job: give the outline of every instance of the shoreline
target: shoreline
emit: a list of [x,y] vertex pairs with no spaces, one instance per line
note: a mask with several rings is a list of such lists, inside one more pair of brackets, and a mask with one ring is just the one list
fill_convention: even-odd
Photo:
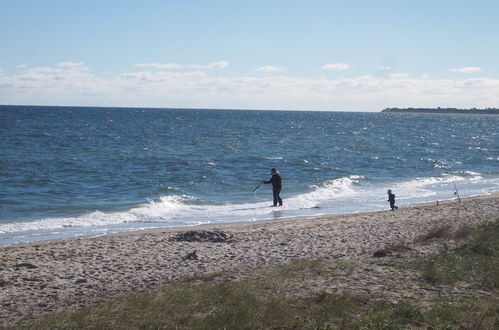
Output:
[[[439,227],[446,226],[456,229],[466,225],[473,226],[496,220],[499,216],[499,193],[463,198],[461,204],[456,200],[442,201],[438,206],[434,203],[408,204],[395,211],[376,211],[342,214],[330,214],[256,221],[192,226],[147,229],[136,231],[114,233],[100,236],[13,244],[0,247],[0,324],[7,323],[24,316],[30,316],[77,307],[123,295],[130,292],[144,290],[190,278],[213,274],[233,274],[237,277],[252,269],[282,265],[298,260],[309,260],[321,258],[336,260],[358,260],[371,258],[374,252],[387,246],[401,244],[411,246],[415,239]],[[420,253],[432,253],[430,247]]]
[[[136,228],[127,230],[112,231],[98,234],[85,234],[78,236],[73,236],[54,238],[47,238],[38,240],[15,242],[0,244],[0,248],[11,246],[17,246],[35,244],[40,244],[46,242],[53,242],[65,240],[95,238],[104,236],[125,234],[124,235],[132,234],[136,232],[167,230],[171,229],[188,230],[191,228],[217,227],[227,225],[233,225],[251,223],[260,223],[307,218],[339,216],[347,216],[362,213],[382,212],[389,211],[388,208],[367,210],[340,212],[330,212],[326,209],[324,213],[318,212],[314,214],[288,215],[277,215],[273,214],[284,212],[277,208],[268,215],[268,218],[260,219],[252,219],[223,222],[186,225],[149,227]],[[411,207],[419,205],[432,205],[436,202],[423,201],[404,204],[399,204],[403,208]],[[495,191],[484,194],[471,195],[460,198],[463,199],[484,196],[488,196],[499,195],[499,191]],[[448,199],[438,199],[439,203],[444,203],[451,202],[458,199],[455,197]],[[91,226],[87,228],[93,228]]]

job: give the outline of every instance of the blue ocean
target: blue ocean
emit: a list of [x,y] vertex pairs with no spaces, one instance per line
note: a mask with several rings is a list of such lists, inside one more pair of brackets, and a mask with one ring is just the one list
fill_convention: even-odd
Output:
[[[0,106],[0,245],[72,237],[91,236],[149,228],[250,221],[330,213],[343,213],[389,209],[386,192],[389,188],[395,193],[398,206],[456,198],[455,192],[464,197],[499,191],[499,115],[427,114],[289,111],[59,107]],[[268,179],[272,167],[278,168],[283,180],[283,207],[272,207],[272,188],[264,184],[254,191],[261,181]]]

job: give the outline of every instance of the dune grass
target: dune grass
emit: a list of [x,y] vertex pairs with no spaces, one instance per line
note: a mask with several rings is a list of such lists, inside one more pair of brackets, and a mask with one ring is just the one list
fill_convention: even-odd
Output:
[[[321,260],[298,261],[293,264],[250,272],[241,280],[228,280],[221,276],[213,276],[164,286],[155,290],[130,294],[124,297],[75,310],[49,314],[36,319],[24,319],[5,329],[410,329],[499,329],[498,267],[499,221],[480,227],[454,233],[466,241],[460,247],[442,254],[424,258],[412,259],[404,265],[421,274],[421,285],[438,287],[439,285],[459,282],[480,289],[482,293],[431,298],[403,299],[392,303],[381,294],[377,295],[355,292],[335,293],[309,290],[304,284],[311,280],[334,281],[340,276],[347,276],[358,267],[355,263]],[[425,239],[442,239],[450,237],[446,229],[445,237],[433,235]]]
[[[499,289],[499,219],[494,222],[477,228],[464,227],[460,229],[449,237],[462,239],[471,238],[465,243],[456,249],[428,258],[422,258],[414,261],[412,266],[417,270],[421,271],[423,279],[432,284],[452,284],[462,281],[466,281],[468,285],[473,285],[478,288],[483,289]],[[448,233],[444,236],[449,238],[448,229],[436,231]],[[433,235],[427,239],[433,239],[437,237]]]

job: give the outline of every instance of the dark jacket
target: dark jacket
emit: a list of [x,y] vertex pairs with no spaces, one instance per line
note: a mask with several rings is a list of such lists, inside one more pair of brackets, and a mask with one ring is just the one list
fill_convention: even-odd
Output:
[[391,193],[389,193],[388,196],[388,201],[392,203],[396,202],[395,201],[395,194]]
[[265,181],[264,182],[265,184],[269,184],[271,183],[274,189],[281,189],[282,185],[281,180],[282,182],[281,175],[280,177],[279,173],[274,173],[270,179],[271,180]]

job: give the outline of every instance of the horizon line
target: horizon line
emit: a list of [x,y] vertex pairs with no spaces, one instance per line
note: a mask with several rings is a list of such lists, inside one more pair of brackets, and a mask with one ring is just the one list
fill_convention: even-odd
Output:
[[5,107],[9,106],[16,107],[56,107],[79,108],[107,108],[130,109],[139,109],[162,110],[201,110],[244,111],[272,111],[295,112],[299,111],[308,112],[347,112],[370,113],[381,112],[381,110],[366,111],[364,110],[328,110],[310,109],[306,110],[300,109],[263,109],[241,108],[214,108],[180,107],[151,107],[129,106],[105,106],[71,105],[43,105],[21,104],[0,104],[0,107]]

